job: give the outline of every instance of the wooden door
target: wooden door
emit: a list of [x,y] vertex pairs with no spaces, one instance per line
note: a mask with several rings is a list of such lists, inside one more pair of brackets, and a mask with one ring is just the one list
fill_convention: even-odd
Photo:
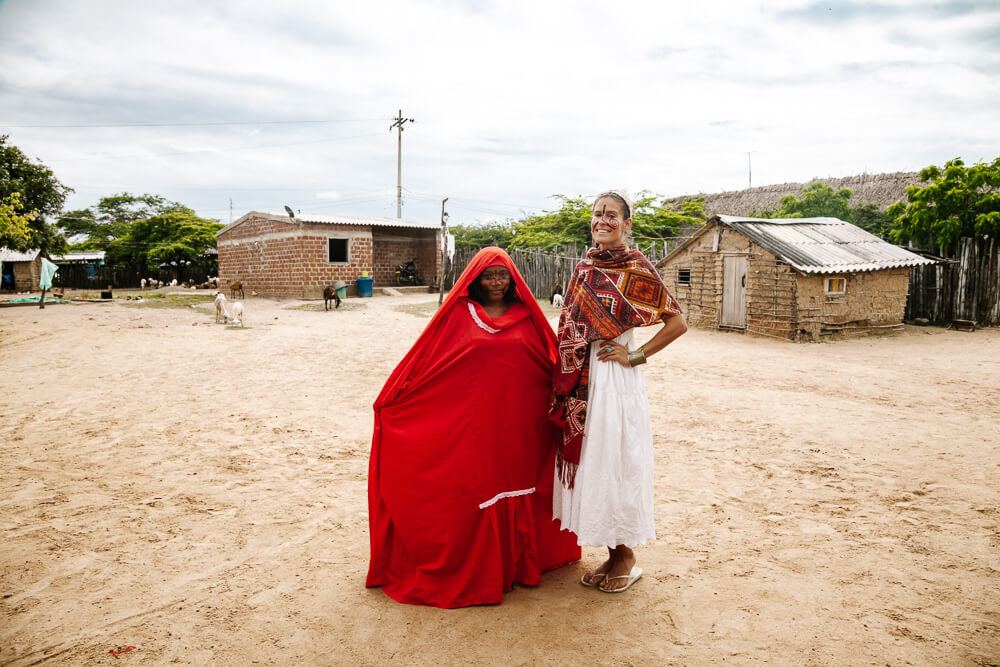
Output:
[[747,274],[747,258],[742,256],[725,256],[724,260],[723,273],[723,302],[721,322],[721,326],[734,328],[745,329],[746,325],[746,296]]

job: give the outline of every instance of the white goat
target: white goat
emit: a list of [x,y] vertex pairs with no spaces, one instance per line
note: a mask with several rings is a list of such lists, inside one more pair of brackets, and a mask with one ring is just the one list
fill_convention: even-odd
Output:
[[230,315],[227,306],[227,300],[225,296],[222,292],[216,292],[214,303],[216,315],[216,323],[225,322],[229,321]]
[[238,301],[232,303],[232,312],[229,320],[235,325],[238,324],[242,329],[243,325],[244,315],[244,310],[242,302]]
[[142,290],[145,290],[147,286],[147,280],[143,277],[140,282],[140,286]]
[[553,295],[552,300],[552,304],[557,307],[562,307],[564,299],[562,295],[557,293]]

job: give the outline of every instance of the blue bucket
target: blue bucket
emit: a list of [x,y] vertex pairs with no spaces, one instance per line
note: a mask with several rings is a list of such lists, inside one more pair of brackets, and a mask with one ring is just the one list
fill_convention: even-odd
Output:
[[373,297],[373,279],[369,277],[363,277],[357,279],[358,292],[360,297]]

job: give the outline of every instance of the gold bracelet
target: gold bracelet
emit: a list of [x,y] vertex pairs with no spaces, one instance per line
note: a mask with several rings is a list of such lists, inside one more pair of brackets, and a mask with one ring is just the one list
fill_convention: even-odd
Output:
[[638,365],[646,363],[647,361],[644,350],[641,347],[633,351],[630,351],[627,356],[630,366],[634,367]]

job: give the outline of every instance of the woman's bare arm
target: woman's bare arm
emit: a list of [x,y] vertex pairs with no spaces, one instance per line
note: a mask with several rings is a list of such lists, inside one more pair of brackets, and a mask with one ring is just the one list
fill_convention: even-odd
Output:
[[[650,340],[645,343],[641,348],[647,358],[660,351],[687,331],[688,328],[682,314],[678,314],[669,318]],[[628,359],[628,350],[623,346],[608,340],[601,341],[598,353],[598,359],[602,361],[616,361],[624,366],[630,366]]]

